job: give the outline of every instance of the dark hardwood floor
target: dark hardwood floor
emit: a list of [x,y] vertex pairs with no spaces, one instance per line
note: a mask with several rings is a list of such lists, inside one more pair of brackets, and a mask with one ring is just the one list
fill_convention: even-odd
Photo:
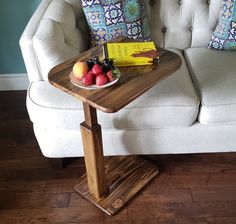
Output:
[[145,223],[152,224],[176,224],[236,224],[236,153],[203,154],[151,156],[147,157],[161,168],[161,173],[147,186],[128,203],[126,207],[114,217],[110,217],[105,214],[75,193],[73,187],[84,170],[83,158],[77,159],[63,169],[55,170],[47,158],[42,156],[32,130],[32,125],[28,117],[25,105],[26,91],[13,91],[9,92],[0,92],[0,224],[51,223],[69,224],[76,223],[121,224],[130,223],[141,224]]

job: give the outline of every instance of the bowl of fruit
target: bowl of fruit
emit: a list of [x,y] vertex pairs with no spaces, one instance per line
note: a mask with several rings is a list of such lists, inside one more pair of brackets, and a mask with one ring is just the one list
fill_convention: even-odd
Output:
[[88,60],[84,62],[85,61],[77,61],[73,66],[72,72],[70,74],[70,79],[73,84],[81,88],[92,90],[103,88],[105,88],[113,85],[119,80],[120,74],[119,70],[113,65],[113,60],[108,58],[106,58],[102,60],[97,57]]

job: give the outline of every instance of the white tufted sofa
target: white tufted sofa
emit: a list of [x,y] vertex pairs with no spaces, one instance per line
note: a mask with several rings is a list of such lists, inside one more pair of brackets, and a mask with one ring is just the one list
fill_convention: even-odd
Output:
[[[208,50],[207,46],[212,33],[217,23],[220,9],[220,0],[154,0],[147,3],[148,11],[153,41],[159,46],[170,49],[179,54],[183,61],[182,66],[177,72],[117,113],[113,114],[106,114],[98,111],[99,122],[103,128],[104,155],[152,154],[187,153],[210,152],[219,152],[236,151],[236,52],[227,52]],[[20,40],[20,44],[30,82],[27,94],[27,106],[30,117],[34,125],[35,134],[43,154],[47,157],[58,158],[83,156],[82,144],[80,133],[80,124],[83,120],[83,112],[81,102],[50,85],[47,80],[48,71],[54,66],[84,51],[89,48],[88,30],[81,6],[80,0],[43,0],[28,24]]]

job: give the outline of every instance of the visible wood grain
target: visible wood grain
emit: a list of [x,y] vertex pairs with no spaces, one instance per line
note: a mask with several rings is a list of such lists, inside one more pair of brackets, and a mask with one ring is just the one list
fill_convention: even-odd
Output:
[[192,188],[191,190],[192,196],[194,201],[215,201],[226,201],[224,200],[231,201],[236,201],[236,188],[234,187],[223,187],[225,188],[219,187],[205,187],[203,188]]
[[87,103],[83,103],[84,112],[85,120],[81,125],[81,132],[83,144],[85,162],[87,175],[88,186],[90,193],[98,199],[109,191],[105,182],[105,171],[103,153],[101,126],[97,122],[97,116],[96,109],[92,107]]
[[171,217],[176,218],[180,217],[197,218],[220,217],[235,217],[236,201],[232,202],[203,202],[181,203],[162,203],[164,204],[158,203],[149,205],[144,202],[141,206],[140,204],[134,207],[128,207],[129,221],[141,220],[145,223],[147,217],[151,217],[154,219],[166,219]]
[[103,222],[103,214],[97,209],[93,207],[85,207],[80,209],[71,207],[65,208],[42,208],[26,209],[12,210],[0,211],[0,224],[27,224],[37,223],[38,224],[46,224],[51,223],[66,224],[71,223],[76,224],[87,223],[92,220],[92,223]]
[[170,188],[174,187],[175,189],[176,187],[183,188],[191,188],[196,187],[207,186],[208,184],[209,178],[210,180],[210,175],[208,174],[188,174],[182,174],[176,175],[178,174],[174,174],[169,177],[168,187]]
[[126,157],[113,157],[106,160],[105,171],[106,180],[109,187],[109,193],[98,199],[96,198],[89,192],[87,180],[87,176],[85,175],[79,180],[79,184],[75,188],[75,190],[99,208],[109,215],[114,215],[140,190],[155,176],[159,173],[157,167],[145,160],[140,157],[136,156],[128,156]]
[[[98,46],[83,53],[79,56],[54,67],[49,73],[48,78],[51,84],[62,90],[87,103],[96,108],[105,112],[116,112],[131,102],[139,96],[155,85],[163,79],[167,77],[177,70],[181,65],[181,58],[176,54],[170,51],[162,49],[158,49],[160,57],[160,64],[156,65],[141,66],[123,67],[119,68],[121,76],[118,82],[114,85],[110,87],[105,89],[95,90],[88,90],[82,89],[72,84],[70,80],[69,75],[75,62],[80,61],[85,61],[91,57],[98,56],[102,59],[102,46]],[[121,41],[127,41],[125,39]]]
[[[191,174],[199,175],[206,174],[219,174],[223,173],[226,174],[231,174],[235,175],[236,169],[236,153],[230,153],[231,157],[230,158],[226,157],[227,158],[222,159],[222,154],[220,153],[206,154],[202,153],[204,154],[186,154],[178,155],[177,159],[175,155],[169,155],[168,157],[169,161],[167,160],[165,155],[159,155],[159,159],[157,165],[162,168],[168,173],[176,174],[180,175]],[[155,155],[154,157],[154,162],[155,160]],[[202,168],[204,167],[205,169]]]
[[[73,188],[78,182],[78,178],[85,172],[84,159],[80,158],[61,170],[54,170],[47,158],[43,157],[33,133],[33,127],[28,117],[25,105],[26,91],[1,91],[0,96],[1,108],[5,109],[0,111],[0,140],[4,145],[0,144],[0,160],[1,164],[0,175],[0,197],[7,203],[0,202],[0,224],[30,224],[34,223],[41,224],[51,223],[70,224],[157,224],[236,224],[236,201],[229,198],[228,191],[236,189],[236,153],[187,154],[183,155],[154,155],[150,161],[161,169],[161,173],[148,184],[142,192],[137,194],[116,216],[108,216],[77,194]],[[188,202],[188,190],[196,192],[198,202]],[[220,188],[219,197],[212,191],[204,190],[202,196],[197,189]],[[27,197],[37,201],[27,201]],[[151,195],[155,199],[149,201]],[[160,198],[162,202],[158,201],[155,197]],[[20,138],[30,139],[20,141]],[[213,192],[216,197],[214,202]],[[8,199],[5,195],[10,195]],[[56,207],[62,205],[66,207]],[[38,162],[35,163],[37,157]]]
[[[103,46],[99,46],[89,50],[81,55],[76,59],[72,59],[53,68],[49,73],[48,78],[52,85],[74,96],[83,101],[85,120],[81,125],[81,130],[84,152],[86,171],[87,175],[83,178],[75,188],[78,192],[108,214],[113,215],[148,182],[158,173],[158,169],[147,162],[142,161],[143,167],[141,167],[137,164],[131,174],[126,170],[126,166],[120,167],[116,161],[112,160],[116,166],[109,172],[105,173],[111,177],[106,176],[107,182],[105,180],[105,174],[103,158],[103,151],[101,130],[101,126],[97,124],[97,119],[96,108],[106,112],[116,112],[145,92],[164,78],[176,71],[181,66],[181,60],[179,56],[172,52],[161,49],[159,54],[161,63],[159,65],[137,66],[120,68],[121,76],[118,84],[114,85],[110,88],[100,90],[92,91],[81,89],[73,85],[70,80],[70,76],[73,65],[76,61],[85,61],[92,57],[98,56],[102,58]],[[134,156],[131,162],[128,158],[125,160],[135,164],[135,162],[141,160]],[[119,176],[127,175],[122,180]],[[124,181],[128,181],[126,185],[123,184]],[[127,162],[127,167],[131,166]],[[118,172],[118,180],[112,178],[117,178]],[[112,183],[108,181],[113,180]]]
[[[156,182],[155,186],[157,187],[148,188],[150,189],[142,192],[141,193],[142,197],[138,197],[134,199],[134,200],[129,206],[130,208],[134,206],[135,207],[138,205],[142,205],[143,203],[151,205],[154,205],[159,203],[163,204],[164,203],[191,203],[192,201],[191,193],[190,189],[186,188],[182,188],[178,189],[174,188],[169,188],[161,186],[159,186]],[[152,181],[155,182],[155,180]]]
[[88,127],[85,123],[81,123],[81,131],[83,143],[84,151],[84,155],[86,167],[87,176],[88,180],[88,186],[91,193],[93,195],[98,199],[107,192],[107,187],[105,181],[105,172],[103,158],[102,140],[101,137],[101,129],[100,125],[94,126],[92,129]]
[[17,209],[38,208],[49,208],[64,207],[68,207],[69,203],[70,195],[68,194],[55,194],[35,193],[16,193],[12,194],[8,193],[9,194],[4,194],[0,195],[0,202],[1,200],[0,207],[0,211],[3,210]]
[[219,217],[207,218],[207,224],[235,224],[236,222],[236,216],[234,217]]
[[[83,105],[85,118],[85,122],[81,124],[81,130],[84,152],[86,171],[87,175],[83,177],[75,188],[78,192],[108,214],[113,215],[148,182],[158,173],[158,169],[147,162],[142,162],[143,168],[136,164],[131,174],[127,171],[125,166],[120,167],[116,160],[112,160],[115,165],[113,169],[106,173],[107,183],[105,180],[105,174],[103,158],[102,138],[101,131],[101,126],[97,124],[97,119],[96,108],[106,112],[116,112],[145,92],[164,78],[176,71],[181,66],[181,60],[179,56],[172,52],[161,49],[159,53],[161,63],[159,65],[137,66],[120,68],[121,76],[119,83],[109,88],[100,90],[92,91],[81,89],[73,85],[70,80],[70,76],[73,65],[76,61],[86,61],[91,57],[100,56],[103,51],[103,46],[99,46],[89,50],[81,55],[76,59],[72,59],[53,68],[49,73],[48,78],[52,85],[74,96],[83,101]],[[139,161],[138,157],[134,157],[131,161],[128,158],[121,161],[128,161],[127,166],[130,167],[129,161],[134,164]],[[127,175],[122,180],[119,176]],[[126,181],[127,185],[123,185],[124,181]],[[117,178],[117,173],[119,174]]]
[[91,128],[92,128],[92,127],[97,125],[97,113],[95,108],[90,106],[88,103],[83,103],[84,113],[85,120],[85,124]]
[[[217,174],[212,174],[210,177],[207,185],[210,187],[223,187],[221,188],[230,187],[235,187],[236,185],[236,180],[235,175],[236,177],[235,173],[215,173]],[[233,169],[230,170],[233,171]]]
[[49,163],[45,160],[38,160],[38,158],[36,157],[32,157],[30,158],[26,158],[19,160],[16,159],[12,160],[0,160],[0,169],[2,172],[7,165],[9,166],[8,170],[12,169],[13,171],[16,167],[19,170],[23,170],[29,168],[27,169],[34,168],[44,168],[46,164],[48,164]]

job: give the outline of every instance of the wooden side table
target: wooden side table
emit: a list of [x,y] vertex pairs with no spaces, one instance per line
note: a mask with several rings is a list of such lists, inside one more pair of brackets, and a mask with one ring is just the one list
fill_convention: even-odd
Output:
[[109,113],[117,112],[153,86],[176,71],[181,65],[181,58],[175,53],[163,49],[159,49],[160,59],[160,63],[156,65],[129,67],[124,67],[120,68],[121,74],[120,80],[115,85],[105,89],[95,90],[87,90],[77,87],[70,82],[69,75],[75,62],[79,60],[84,62],[89,58],[97,56],[102,57],[102,47],[98,46],[83,53],[79,56],[63,63],[53,68],[49,73],[48,77],[51,84],[60,89],[74,96],[83,102],[85,120],[81,125],[81,131],[83,143],[86,172],[78,181],[78,185],[74,189],[80,194],[109,215],[113,215],[119,211],[121,207],[154,177],[159,173],[158,168],[139,156],[128,156],[104,158],[102,140],[101,127],[98,123],[96,109]]

